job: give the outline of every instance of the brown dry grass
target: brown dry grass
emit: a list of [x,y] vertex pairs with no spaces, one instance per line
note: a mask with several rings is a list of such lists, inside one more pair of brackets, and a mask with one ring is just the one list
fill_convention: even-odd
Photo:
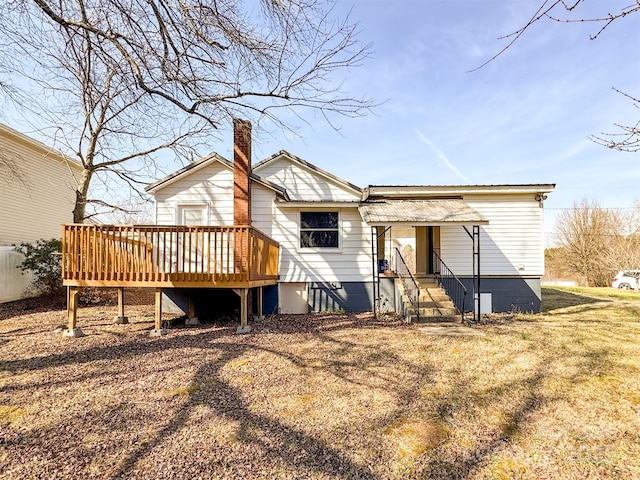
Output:
[[640,479],[640,295],[618,299],[586,292],[551,289],[545,291],[545,313],[482,326],[483,337],[429,336],[393,317],[375,320],[369,315],[279,316],[255,323],[251,335],[235,335],[235,323],[171,329],[166,337],[150,338],[153,309],[142,304],[128,309],[131,325],[113,326],[114,306],[94,306],[80,310],[80,324],[87,336],[80,339],[62,338],[56,327],[64,323],[65,311],[32,304],[26,311],[21,305],[0,306],[0,477],[5,478],[87,479],[236,478],[390,479],[395,478],[502,479]]

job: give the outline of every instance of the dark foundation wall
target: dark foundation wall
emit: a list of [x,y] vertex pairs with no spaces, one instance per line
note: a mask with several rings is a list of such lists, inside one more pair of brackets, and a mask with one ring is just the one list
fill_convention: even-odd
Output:
[[[501,313],[515,311],[539,313],[541,304],[541,287],[539,278],[522,278],[518,277],[502,278],[486,278],[482,277],[480,288],[481,293],[491,293],[492,312]],[[465,311],[469,312],[473,310],[473,278],[460,278],[467,289],[467,294],[465,302]],[[484,311],[485,307],[484,305],[480,307]]]
[[[310,310],[314,312],[332,311],[357,312],[364,312],[373,311],[373,302],[374,296],[372,282],[339,282],[329,283],[313,282],[308,284],[308,298]],[[387,311],[394,308],[395,300],[395,292],[393,278],[380,278],[380,292],[382,299],[382,309]]]
[[[188,302],[190,295],[194,304],[196,316],[203,321],[212,321],[222,317],[233,317],[238,315],[240,304],[239,297],[233,291],[226,289],[164,289],[163,311],[180,315],[186,314],[188,307]],[[326,283],[314,282],[307,285],[310,312],[366,312],[373,311],[373,290],[371,282],[346,282]],[[380,278],[380,293],[381,297],[380,312],[395,311],[398,303],[396,291],[393,278]],[[277,312],[279,302],[277,286],[269,286],[263,288],[263,313],[267,315]],[[252,302],[252,312],[257,314],[255,298]]]

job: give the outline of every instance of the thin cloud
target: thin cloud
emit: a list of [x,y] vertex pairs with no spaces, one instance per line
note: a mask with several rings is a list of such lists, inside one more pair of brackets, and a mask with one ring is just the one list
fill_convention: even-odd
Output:
[[439,148],[418,130],[416,129],[415,131],[423,142],[431,149],[447,168],[448,168],[457,176],[461,179],[468,182],[468,178],[456,167],[451,163],[443,151]]

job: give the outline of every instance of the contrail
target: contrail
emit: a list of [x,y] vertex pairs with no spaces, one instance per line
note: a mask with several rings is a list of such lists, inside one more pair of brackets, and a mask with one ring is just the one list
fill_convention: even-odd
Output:
[[427,144],[429,147],[446,166],[460,178],[468,183],[468,178],[456,167],[451,163],[443,151],[434,144],[418,130],[416,128],[416,132],[423,142]]

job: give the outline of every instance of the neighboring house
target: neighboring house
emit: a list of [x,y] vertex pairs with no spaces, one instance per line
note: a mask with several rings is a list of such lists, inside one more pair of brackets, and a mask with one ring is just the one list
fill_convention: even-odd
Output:
[[78,163],[45,145],[0,123],[0,303],[23,298],[31,280],[30,275],[23,275],[17,267],[22,263],[23,257],[14,252],[14,247],[20,243],[61,237],[61,224],[74,221],[72,212],[75,200],[76,178],[83,170]]
[[[277,308],[280,313],[306,313],[310,311],[368,311],[376,308],[397,309],[399,293],[395,276],[384,272],[389,266],[395,272],[398,260],[394,248],[406,246],[414,251],[415,265],[412,269],[416,278],[443,271],[442,261],[471,292],[482,292],[481,312],[540,311],[540,279],[544,272],[543,225],[543,201],[556,185],[388,186],[370,186],[364,189],[337,177],[283,150],[253,166],[243,200],[249,207],[245,222],[278,242],[280,248],[277,287],[268,287],[266,312]],[[238,206],[238,182],[233,163],[216,154],[212,154],[149,186],[147,190],[156,198],[155,223],[159,225],[195,225],[228,226],[239,224],[233,215]],[[468,311],[474,309],[474,298],[470,293],[457,308]]]

